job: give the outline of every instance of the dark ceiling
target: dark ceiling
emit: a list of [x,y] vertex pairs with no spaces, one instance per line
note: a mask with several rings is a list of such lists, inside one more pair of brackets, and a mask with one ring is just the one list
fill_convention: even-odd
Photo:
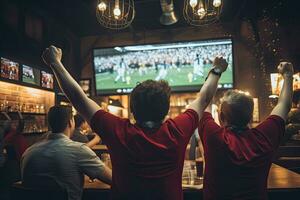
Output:
[[[104,28],[98,23],[95,14],[96,7],[98,2],[97,0],[28,0],[24,1],[18,0],[11,0],[17,3],[24,11],[41,17],[48,20],[51,20],[67,28],[77,36],[80,37],[99,34],[112,31]],[[272,16],[289,22],[292,20],[299,20],[299,12],[296,1],[280,0],[223,0],[224,6],[221,22],[229,22],[240,19],[257,19],[267,12]],[[145,31],[157,29],[184,27],[188,26],[184,20],[182,14],[183,4],[184,0],[174,0],[175,9],[179,20],[176,24],[169,26],[164,26],[159,23],[159,18],[161,14],[160,0],[135,0],[136,16],[131,26],[123,31]]]
[[[50,18],[58,23],[60,23],[64,26],[68,27],[74,34],[80,37],[84,36],[102,34],[100,33],[111,31],[104,28],[98,23],[95,15],[95,11],[98,0],[30,0],[25,1],[20,1],[23,5],[25,10],[32,12],[48,19]],[[281,0],[274,0],[270,1],[262,0],[223,0],[224,4],[224,9],[221,20],[223,22],[228,22],[239,19],[249,18],[253,18],[255,19],[262,16],[266,12],[270,12],[275,17],[279,17],[283,19],[299,19],[299,13],[295,6],[295,1]],[[184,0],[174,0],[176,13],[180,19],[176,24],[169,26],[164,26],[159,23],[159,18],[161,14],[160,0],[135,0],[136,16],[132,24],[128,29],[122,31],[133,31],[169,28],[183,27],[188,26],[184,20],[182,14],[183,4]]]

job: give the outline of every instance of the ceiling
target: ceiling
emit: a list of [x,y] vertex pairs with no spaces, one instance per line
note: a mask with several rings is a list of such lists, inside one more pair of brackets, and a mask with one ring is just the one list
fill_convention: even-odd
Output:
[[[108,32],[113,31],[104,28],[98,23],[95,15],[95,11],[97,4],[97,0],[29,0],[23,1],[19,0],[19,1],[27,12],[33,13],[49,20],[50,19],[66,27],[77,36],[81,37],[100,34],[104,32]],[[294,4],[295,1],[281,0],[231,0],[223,0],[224,4],[223,13],[221,19],[222,22],[229,22],[234,20],[247,18],[256,19],[262,16],[265,12],[269,12],[274,17],[285,19],[289,21],[292,19],[299,19],[299,12]],[[136,16],[131,26],[123,31],[137,31],[141,30],[145,31],[157,29],[170,28],[185,27],[189,25],[183,20],[182,11],[184,0],[174,0],[175,11],[180,20],[176,24],[169,26],[164,26],[159,23],[159,18],[161,14],[160,0],[135,0]]]

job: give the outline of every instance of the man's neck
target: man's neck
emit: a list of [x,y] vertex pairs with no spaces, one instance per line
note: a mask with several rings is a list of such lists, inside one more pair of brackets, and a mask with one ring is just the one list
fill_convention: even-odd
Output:
[[63,133],[65,135],[69,138],[70,138],[71,134],[69,130],[64,130]]

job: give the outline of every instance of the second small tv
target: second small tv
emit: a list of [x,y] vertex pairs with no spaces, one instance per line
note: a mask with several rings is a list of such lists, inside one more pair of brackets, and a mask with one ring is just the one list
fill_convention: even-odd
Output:
[[23,66],[22,70],[23,68],[22,75],[22,81],[26,83],[32,84],[40,86],[40,70],[36,69],[26,65],[21,65]]

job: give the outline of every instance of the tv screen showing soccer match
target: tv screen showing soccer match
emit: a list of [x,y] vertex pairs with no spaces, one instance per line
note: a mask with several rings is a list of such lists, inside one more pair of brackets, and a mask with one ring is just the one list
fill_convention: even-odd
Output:
[[194,41],[188,42],[181,42],[165,44],[152,44],[129,46],[116,47],[99,49],[94,49],[94,66],[96,90],[98,95],[102,95],[124,93],[130,93],[135,86],[139,83],[149,79],[158,80],[167,80],[173,91],[198,91],[203,84],[213,64],[213,61],[216,56],[221,56],[226,59],[229,64],[227,71],[224,72],[219,82],[219,88],[233,88],[233,51],[231,39],[219,39],[217,40]]
[[22,69],[22,81],[26,83],[37,85],[39,86],[40,84],[40,70],[36,69],[26,65],[21,65],[23,66]]
[[1,77],[4,78],[12,80],[19,80],[19,63],[13,61],[5,58],[1,57]]

